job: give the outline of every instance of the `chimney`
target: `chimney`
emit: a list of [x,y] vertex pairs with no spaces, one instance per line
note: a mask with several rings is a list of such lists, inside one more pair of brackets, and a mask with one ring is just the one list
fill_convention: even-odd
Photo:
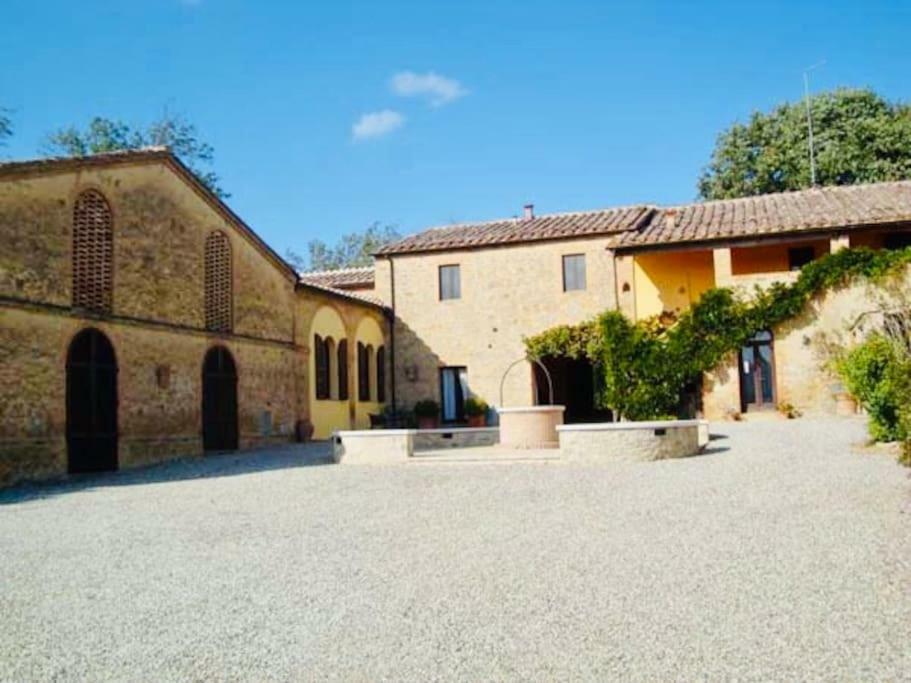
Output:
[[524,219],[529,220],[534,218],[534,204],[530,203],[524,205]]
[[666,228],[670,230],[674,229],[676,221],[677,209],[675,208],[669,208],[665,210],[665,216]]

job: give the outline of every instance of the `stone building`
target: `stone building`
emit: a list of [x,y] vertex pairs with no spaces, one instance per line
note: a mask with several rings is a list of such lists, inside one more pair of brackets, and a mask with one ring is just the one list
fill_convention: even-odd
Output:
[[381,302],[363,293],[303,280],[238,217],[166,149],[149,149],[79,158],[2,163],[0,171],[0,485],[23,479],[146,464],[175,456],[285,442],[304,437],[326,438],[334,429],[369,426],[370,415],[381,411],[386,400],[388,312]]
[[[802,265],[828,252],[847,247],[895,248],[911,245],[911,181],[819,189],[662,208],[649,205],[537,217],[529,206],[519,218],[430,229],[388,246],[377,254],[374,294],[393,309],[396,401],[401,408],[428,397],[442,403],[444,421],[460,422],[460,404],[467,395],[480,396],[493,405],[505,407],[547,402],[546,377],[524,358],[523,339],[560,324],[578,324],[607,309],[618,308],[634,321],[687,308],[712,286],[734,286],[750,291],[754,285],[793,280]],[[807,412],[832,412],[835,408],[833,381],[812,341],[824,333],[839,333],[869,307],[870,292],[860,284],[817,300],[803,316],[778,330],[766,330],[703,382],[702,413],[713,420],[731,413],[770,409],[786,401]],[[543,359],[551,377],[555,402],[567,404],[567,421],[610,419],[594,407],[592,369],[587,363]]]

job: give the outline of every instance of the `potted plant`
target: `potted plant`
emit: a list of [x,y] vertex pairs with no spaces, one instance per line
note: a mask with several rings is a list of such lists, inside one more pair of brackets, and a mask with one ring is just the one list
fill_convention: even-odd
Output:
[[417,420],[419,429],[433,429],[438,427],[439,421],[439,403],[428,399],[417,402],[414,407],[414,413]]
[[464,404],[465,413],[468,419],[468,427],[485,427],[488,409],[488,405],[481,399],[473,397],[469,397]]
[[836,414],[840,416],[848,416],[857,414],[857,404],[855,398],[851,395],[843,384],[839,382],[831,385],[830,389],[835,398],[836,406]]

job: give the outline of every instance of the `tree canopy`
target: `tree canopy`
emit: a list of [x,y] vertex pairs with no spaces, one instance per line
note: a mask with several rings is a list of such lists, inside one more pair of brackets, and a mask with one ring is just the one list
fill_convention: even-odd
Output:
[[[818,185],[844,185],[911,178],[911,107],[903,103],[890,103],[870,90],[840,89],[810,97]],[[755,112],[747,123],[736,123],[719,136],[709,164],[699,179],[698,188],[702,199],[722,199],[809,188],[811,183],[806,106],[803,100],[781,105],[767,113]]]
[[286,259],[299,270],[325,270],[372,265],[373,259],[372,254],[384,245],[398,240],[402,237],[394,225],[382,225],[378,222],[374,222],[363,231],[344,234],[333,247],[318,239],[312,240],[308,243],[308,256],[307,260],[289,249],[286,253]]
[[219,178],[209,167],[214,161],[214,151],[211,145],[201,140],[195,126],[180,115],[166,113],[144,129],[138,129],[118,120],[96,117],[91,120],[85,129],[70,126],[57,130],[48,136],[43,149],[46,153],[67,156],[78,156],[154,146],[166,146],[188,166],[201,182],[223,199],[231,196],[219,186]]

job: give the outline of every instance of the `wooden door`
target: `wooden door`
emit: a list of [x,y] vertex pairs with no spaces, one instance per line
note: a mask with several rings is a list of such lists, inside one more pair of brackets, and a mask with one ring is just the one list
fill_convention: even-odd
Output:
[[203,424],[203,446],[205,451],[217,451],[236,450],[238,446],[237,372],[233,358],[227,349],[219,345],[209,350],[205,358],[203,368],[202,414]]
[[73,473],[98,472],[118,469],[118,421],[117,364],[113,346],[105,335],[96,329],[86,329],[75,336],[68,349],[66,371],[66,431],[68,462],[68,472]]

